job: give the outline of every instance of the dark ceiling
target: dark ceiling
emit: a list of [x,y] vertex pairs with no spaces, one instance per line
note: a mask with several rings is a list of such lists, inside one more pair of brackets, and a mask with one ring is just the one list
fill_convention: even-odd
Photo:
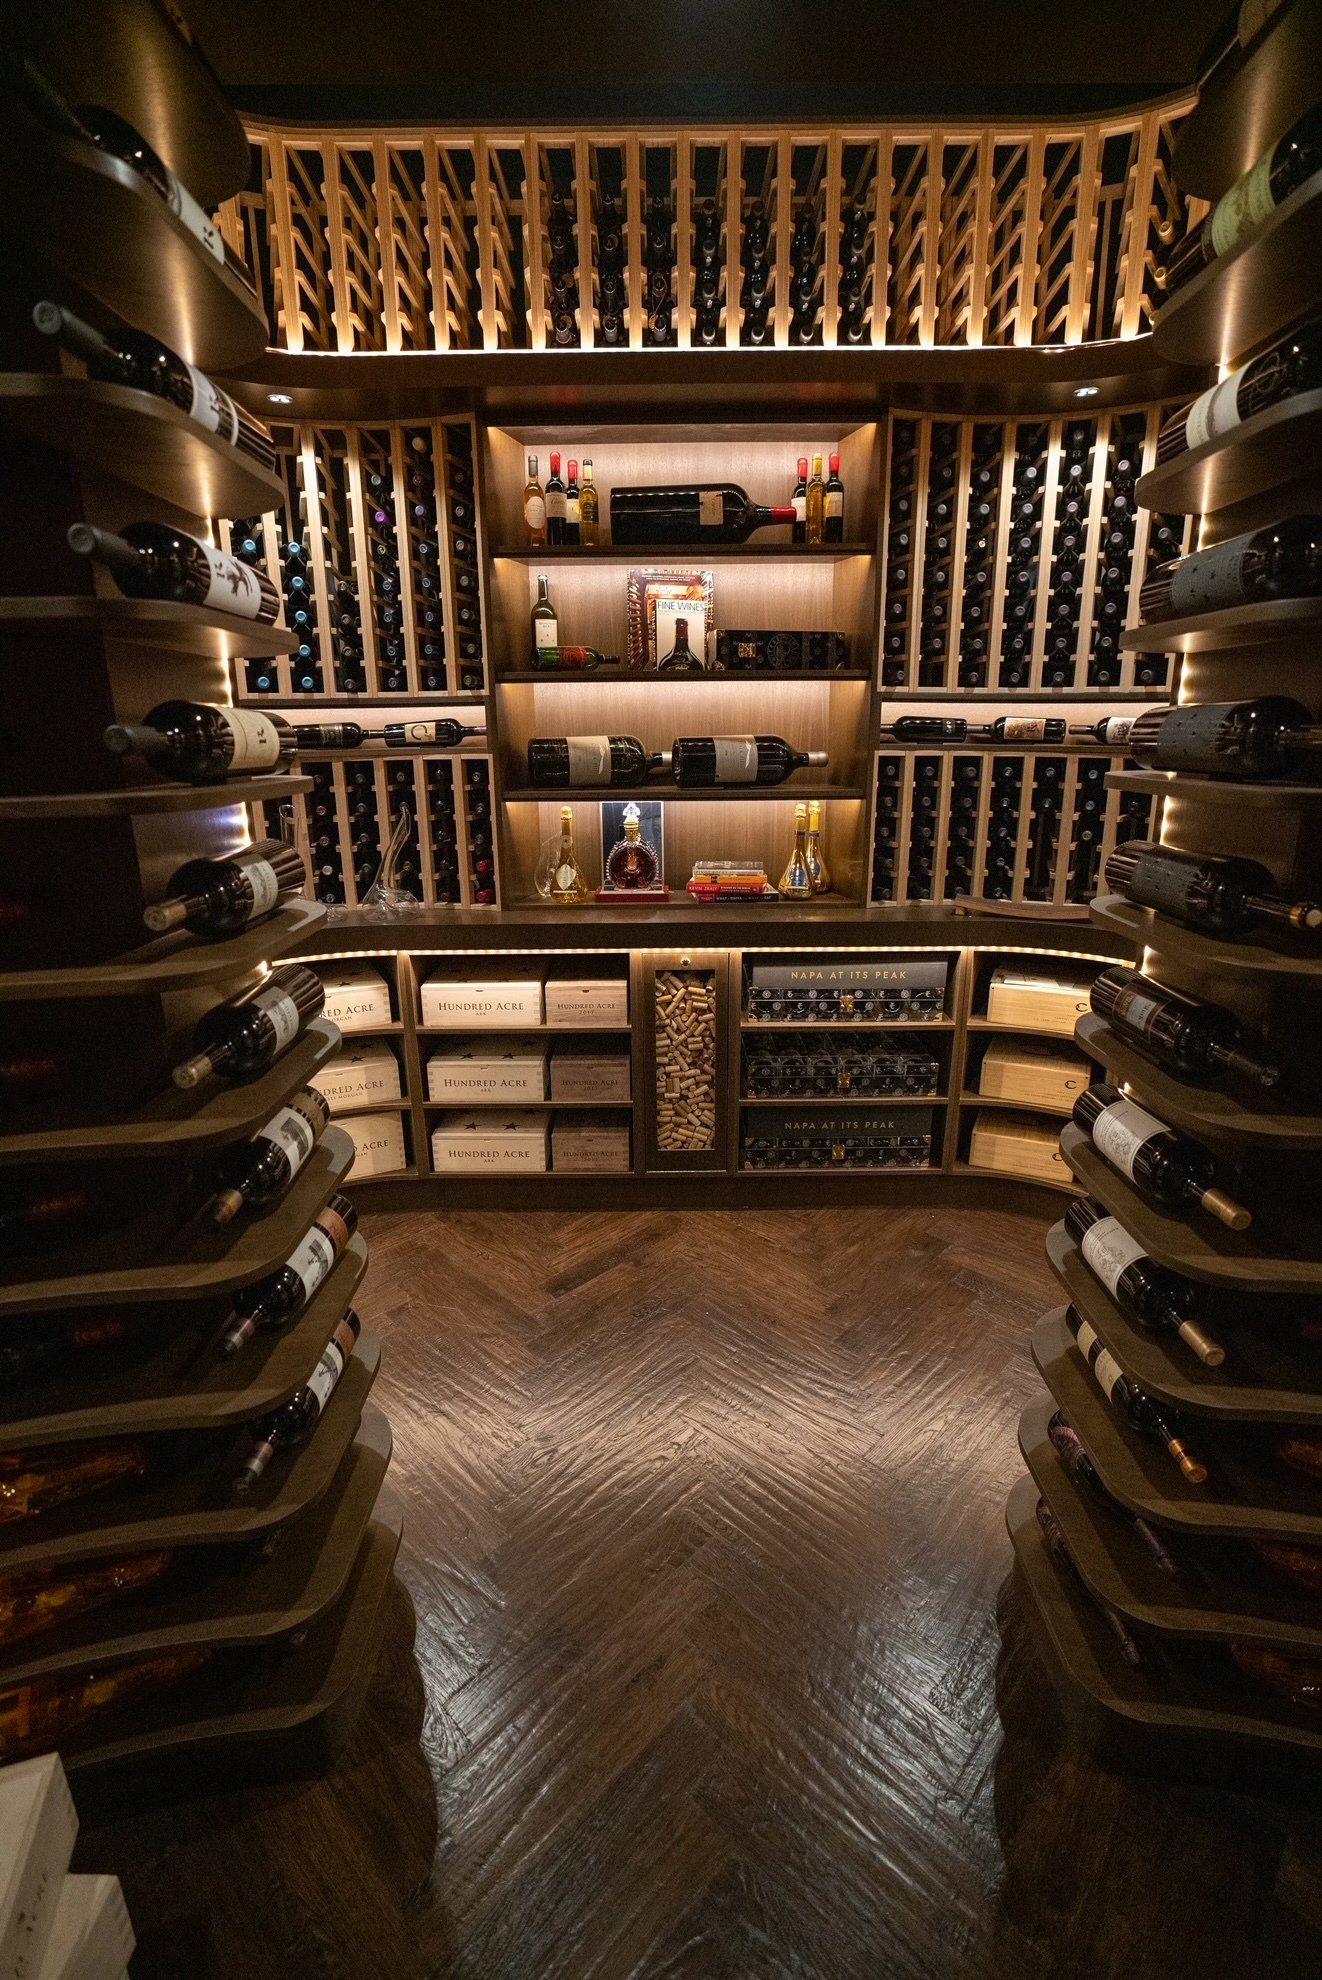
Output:
[[425,119],[434,122],[769,121],[934,115],[1064,115],[1128,104],[1180,90],[1192,81],[1199,51],[1229,8],[1223,0],[964,0],[618,0],[487,0],[485,5],[396,0],[184,0],[199,39],[241,108],[313,120]]

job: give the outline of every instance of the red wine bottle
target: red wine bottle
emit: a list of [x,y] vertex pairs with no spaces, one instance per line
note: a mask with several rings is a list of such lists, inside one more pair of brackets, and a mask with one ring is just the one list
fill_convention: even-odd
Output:
[[1238,425],[1272,406],[1322,386],[1322,318],[1317,318],[1293,331],[1207,390],[1166,422],[1158,436],[1157,459],[1160,463],[1233,433]]
[[1151,709],[1134,718],[1129,733],[1129,751],[1143,767],[1189,772],[1232,779],[1267,781],[1305,776],[1322,750],[1322,724],[1314,723],[1305,704],[1284,696],[1263,696],[1247,701],[1197,704]]
[[1232,537],[1213,547],[1193,551],[1159,565],[1146,579],[1140,591],[1140,617],[1149,622],[1185,617],[1257,602],[1316,596],[1322,592],[1322,516],[1299,515],[1272,526]]
[[1166,272],[1167,293],[1175,293],[1209,263],[1235,249],[1268,219],[1274,210],[1322,166],[1322,107],[1314,107],[1304,114],[1278,142],[1218,200],[1201,224],[1181,241],[1172,254]]
[[295,849],[276,840],[263,840],[242,848],[226,858],[198,858],[178,867],[167,885],[165,899],[144,910],[144,923],[157,934],[182,927],[205,939],[223,939],[272,913],[282,900],[303,892],[307,878],[302,857]]
[[[1134,716],[1111,716],[1080,725],[1070,724],[1069,734],[1089,738],[1101,743],[1116,746],[1126,744],[1135,725],[1142,718]],[[1168,712],[1163,709],[1155,712],[1160,715]]]
[[1245,1230],[1252,1220],[1250,1211],[1215,1186],[1216,1168],[1211,1156],[1199,1143],[1176,1133],[1111,1084],[1101,1082],[1085,1090],[1074,1100],[1073,1122],[1089,1136],[1104,1159],[1152,1201],[1181,1212],[1200,1206],[1232,1230]]
[[1091,1010],[1105,1018],[1117,1032],[1155,1062],[1198,1084],[1216,1084],[1230,1071],[1266,1089],[1278,1085],[1280,1069],[1244,1049],[1245,1034],[1237,1019],[1221,1005],[1182,995],[1127,965],[1114,965],[1100,972],[1090,987]]
[[611,537],[616,544],[740,543],[762,528],[782,524],[792,526],[797,518],[792,504],[764,506],[752,502],[745,491],[735,484],[708,484],[687,486],[617,487],[610,492]]
[[486,737],[485,723],[471,726],[465,725],[455,720],[442,720],[389,723],[384,726],[383,737],[386,747],[401,748],[415,747],[448,749],[460,746],[467,738]]
[[60,1316],[42,1319],[21,1332],[9,1326],[0,1342],[0,1385],[30,1381],[46,1373],[67,1374],[72,1363],[83,1354],[93,1355],[123,1342],[130,1333],[130,1322],[120,1314],[95,1314],[70,1320]]
[[1251,932],[1261,923],[1292,933],[1311,933],[1322,927],[1322,904],[1287,900],[1270,891],[1275,884],[1269,870],[1252,860],[1186,852],[1152,842],[1131,840],[1115,848],[1105,860],[1106,884],[1136,904],[1170,916],[1188,927],[1233,937]]
[[1090,1605],[1096,1608],[1111,1629],[1121,1653],[1127,1663],[1136,1668],[1142,1667],[1147,1661],[1141,1648],[1124,1619],[1114,1607],[1094,1592],[1083,1576],[1056,1516],[1043,1498],[1038,1498],[1036,1516],[1048,1554],[1060,1572],[1077,1585]]
[[1066,1231],[1075,1240],[1086,1264],[1128,1318],[1149,1332],[1176,1332],[1206,1366],[1218,1366],[1224,1361],[1224,1349],[1204,1333],[1193,1317],[1199,1303],[1198,1288],[1182,1275],[1156,1264],[1132,1235],[1100,1205],[1084,1197],[1070,1202],[1064,1220]]
[[625,736],[533,737],[528,746],[529,783],[538,788],[637,786],[666,761],[664,753],[647,751],[636,738]]
[[335,1194],[318,1215],[302,1240],[284,1264],[243,1291],[235,1301],[233,1320],[222,1340],[222,1352],[228,1357],[238,1353],[258,1328],[285,1327],[300,1314],[334,1267],[357,1228],[357,1217],[353,1204],[343,1194]]
[[330,1117],[328,1102],[318,1090],[308,1086],[277,1110],[254,1137],[227,1150],[217,1166],[217,1189],[203,1212],[214,1227],[228,1226],[241,1212],[251,1213],[269,1208],[284,1195],[312,1152]]
[[129,523],[119,535],[81,523],[72,525],[66,534],[70,548],[79,555],[92,557],[108,565],[123,595],[221,611],[268,625],[276,622],[280,598],[265,573],[188,533],[156,522]]
[[1115,1497],[1104,1483],[1078,1433],[1063,1412],[1056,1410],[1048,1423],[1048,1437],[1064,1471],[1082,1495],[1091,1494],[1111,1515],[1127,1524],[1146,1547],[1158,1569],[1173,1578],[1180,1578],[1182,1570],[1155,1530],[1143,1516],[1134,1512]]
[[675,783],[682,787],[709,787],[733,785],[776,785],[784,782],[799,768],[824,767],[830,759],[826,751],[797,751],[778,736],[677,737],[672,744],[671,767]]
[[325,1007],[324,988],[320,976],[302,964],[287,964],[273,971],[254,991],[216,1006],[199,1021],[194,1032],[195,1053],[174,1068],[173,1083],[188,1089],[213,1076],[239,1084],[254,1079],[286,1051]]
[[840,474],[840,453],[833,452],[828,455],[828,478],[824,487],[823,510],[823,541],[829,543],[839,543],[844,541],[844,489]]
[[315,1428],[354,1350],[360,1331],[359,1316],[351,1309],[337,1325],[307,1384],[276,1409],[260,1419],[254,1427],[254,1447],[235,1480],[233,1490],[237,1496],[246,1496],[261,1478],[275,1455],[292,1450],[305,1441]]
[[141,724],[114,724],[105,731],[105,744],[113,753],[142,756],[164,775],[197,784],[223,782],[227,777],[275,770],[295,757],[299,736],[281,717],[253,708],[174,700],[156,705]]
[[1137,1382],[1127,1375],[1088,1322],[1072,1304],[1066,1308],[1066,1322],[1096,1382],[1113,1409],[1139,1433],[1162,1446],[1190,1484],[1205,1484],[1208,1474],[1206,1465],[1195,1456],[1185,1439],[1178,1415],[1166,1405],[1157,1403]]

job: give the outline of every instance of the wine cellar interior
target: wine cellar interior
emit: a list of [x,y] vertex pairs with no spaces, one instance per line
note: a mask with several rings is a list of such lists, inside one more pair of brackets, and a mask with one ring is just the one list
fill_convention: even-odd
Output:
[[[980,1967],[917,1912],[868,1964],[895,1819],[919,1886],[947,1877],[868,1778],[911,1740],[892,1800],[955,1805],[932,1701],[978,1692],[979,1740],[1014,1759],[1011,1691],[1049,1688],[1083,1796],[1068,1820],[1095,1878],[1109,1843],[1085,1812],[1095,1782],[1118,1829],[1167,1792],[1264,1797],[1284,1825],[1322,1768],[1322,940],[1322,275],[1322,0],[1244,0],[1175,90],[1122,110],[720,121],[462,122],[408,113],[311,118],[252,108],[171,0],[114,0],[91,17],[60,3],[6,31],[0,781],[0,1764],[57,1752],[130,1901],[170,1906],[170,1807],[196,1864],[225,1808],[281,1875],[294,1795],[342,1850],[354,1793],[391,1853],[386,1765],[424,1773],[418,1877],[374,1940],[343,1921],[289,1973],[388,1971],[480,1975],[1143,1974],[1200,1959],[1169,1924],[1135,1964],[1048,1921]],[[661,1923],[713,1807],[651,1848],[617,1935],[604,1912],[634,1875],[612,1837],[616,1727],[581,1764],[597,1896],[542,1836],[548,1869],[501,1868],[491,1807],[462,1798],[475,1754],[560,1751],[537,1715],[559,1686],[590,1696],[581,1655],[646,1654],[602,1592],[614,1570],[598,1519],[650,1466],[668,1490],[703,1467],[715,1499],[657,1541],[641,1585],[737,1528],[735,1479],[756,1478],[766,1524],[719,1597],[684,1626],[685,1683],[711,1640],[757,1669],[738,1632],[785,1596],[777,1520],[857,1494],[818,1547],[869,1578],[803,1624],[804,1697],[759,1704],[810,1789],[758,1878],[793,1862],[777,1912],[759,1882]],[[874,1682],[860,1616],[906,1600],[870,1549],[923,1459],[900,1460],[899,1402],[860,1372],[885,1349],[901,1372],[931,1363],[950,1408],[1011,1411],[981,1472],[913,1487],[986,1510],[966,1630],[934,1693],[884,1695],[864,1761],[848,1702]],[[516,1470],[596,1596],[531,1618],[512,1591],[538,1528],[501,1529]],[[1322,1949],[1316,1838],[1293,1839],[1302,1899],[1272,1894],[1235,1971]],[[267,1901],[187,1952],[148,1914],[134,1975],[247,1971]],[[694,1719],[762,1747],[734,1830],[781,1795],[775,1738],[716,1681]],[[836,1921],[805,1909],[815,1793],[852,1827]],[[517,1887],[506,1941],[463,1909],[463,1855]],[[905,1569],[931,1590],[962,1546],[936,1525]],[[509,1838],[562,1786],[551,1762],[519,1784]],[[400,1685],[419,1678],[435,1721],[401,1743]],[[584,1426],[617,1384],[640,1441]],[[738,1331],[737,1378],[701,1369],[727,1318]],[[983,1275],[1014,1324],[979,1345]],[[824,1321],[790,1292],[804,1259],[822,1274]],[[1193,1934],[1196,1894],[1172,1869],[1164,1902]],[[627,1768],[678,1735],[637,1722]],[[721,1410],[749,1441],[713,1458]],[[556,1371],[534,1404],[533,1341]]]

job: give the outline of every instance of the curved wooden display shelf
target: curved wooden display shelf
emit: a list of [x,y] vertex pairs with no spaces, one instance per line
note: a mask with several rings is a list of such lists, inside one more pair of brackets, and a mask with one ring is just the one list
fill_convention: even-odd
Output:
[[355,1435],[379,1362],[379,1347],[365,1329],[311,1436],[283,1459],[277,1458],[247,1498],[235,1497],[231,1483],[251,1444],[246,1430],[228,1426],[224,1431],[163,1433],[157,1441],[160,1475],[59,1507],[0,1530],[0,1573],[145,1549],[237,1542],[262,1538],[309,1508],[329,1488]]
[[205,1088],[186,1092],[169,1083],[130,1119],[81,1125],[53,1125],[0,1136],[0,1166],[44,1161],[129,1159],[169,1149],[188,1162],[255,1133],[275,1111],[304,1086],[312,1074],[341,1048],[340,1032],[328,1019],[318,1019],[256,1082],[234,1086],[216,1083],[209,1094]]
[[1048,1190],[1073,1194],[1077,1193],[1073,1182],[1049,1176],[1042,1176],[991,1168],[965,1160],[956,1160],[951,1171],[955,1176],[966,1176],[1013,1183],[1017,1182]]
[[[606,669],[498,669],[493,674],[493,685],[614,685],[675,686],[675,677],[666,674],[622,668]],[[872,674],[864,668],[810,670],[806,669],[757,671],[719,670],[683,677],[686,688],[730,685],[758,688],[767,683],[817,685],[869,682]],[[482,696],[449,696],[456,701],[479,701]],[[429,705],[439,697],[426,696]],[[299,697],[300,707],[309,698]]]
[[9,1315],[50,1312],[67,1308],[196,1299],[220,1295],[246,1284],[279,1266],[293,1249],[352,1164],[356,1150],[347,1132],[329,1125],[286,1196],[266,1218],[228,1231],[213,1231],[194,1223],[162,1240],[163,1255],[123,1265],[69,1271],[69,1253],[58,1254],[51,1276],[16,1280],[0,1287],[0,1320]]
[[1274,810],[1283,804],[1298,806],[1322,803],[1322,783],[1313,784],[1252,782],[1160,770],[1110,771],[1104,780],[1108,788],[1170,798],[1188,803],[1237,809]]
[[15,106],[0,133],[0,152],[14,190],[7,204],[7,224],[49,262],[128,323],[161,339],[189,362],[207,371],[221,371],[256,361],[266,346],[267,328],[258,297],[190,232],[147,181],[123,162],[82,139],[53,134]]
[[1032,1356],[1050,1392],[1079,1434],[1104,1484],[1120,1501],[1158,1526],[1223,1538],[1249,1538],[1264,1534],[1322,1543],[1322,1493],[1284,1469],[1270,1479],[1234,1451],[1224,1431],[1198,1425],[1198,1451],[1210,1470],[1209,1482],[1201,1486],[1189,1485],[1157,1442],[1137,1437],[1109,1406],[1087,1372],[1062,1318],[1052,1313],[1037,1323],[1032,1336]]
[[237,1652],[224,1676],[204,1668],[193,1683],[136,1701],[102,1726],[93,1721],[60,1750],[66,1771],[79,1785],[106,1772],[147,1765],[155,1781],[162,1765],[187,1768],[188,1787],[196,1794],[201,1771],[209,1781],[239,1767],[246,1781],[254,1769],[263,1781],[290,1768],[324,1768],[335,1760],[350,1732],[375,1662],[384,1602],[401,1536],[398,1514],[371,1518],[344,1590],[336,1605],[310,1628],[306,1642],[276,1662],[259,1651]]
[[254,968],[290,944],[310,936],[327,916],[323,905],[301,897],[288,902],[232,938],[219,942],[203,942],[185,931],[168,934],[118,958],[99,963],[40,970],[0,972],[0,1002],[152,995],[219,985]]
[[1150,623],[1138,623],[1122,628],[1117,642],[1124,649],[1165,654],[1218,652],[1290,641],[1307,643],[1322,625],[1322,598],[1313,597],[1263,601]]
[[298,643],[294,635],[277,626],[259,625],[251,619],[209,607],[108,595],[19,595],[0,598],[0,631],[13,628],[40,632],[55,627],[83,627],[134,644],[173,653],[202,656],[222,660],[264,657],[294,653]]
[[1200,515],[1216,512],[1312,474],[1322,439],[1322,388],[1275,403],[1222,435],[1154,467],[1138,481],[1135,492],[1139,505],[1155,511]]
[[1249,44],[1235,68],[1220,81],[1215,75],[1178,132],[1172,160],[1173,174],[1182,191],[1210,201],[1218,198],[1285,134],[1297,119],[1320,100],[1318,78],[1322,73],[1322,7],[1317,0],[1296,0],[1276,12]]
[[1218,1368],[1205,1367],[1173,1334],[1146,1331],[1123,1314],[1090,1270],[1062,1222],[1048,1230],[1046,1257],[1067,1295],[1127,1372],[1155,1397],[1205,1419],[1268,1424],[1322,1423],[1322,1390],[1316,1386],[1318,1355],[1292,1352],[1270,1314],[1241,1309],[1206,1324],[1226,1349],[1226,1361]]
[[1158,1263],[1190,1278],[1240,1293],[1322,1294],[1322,1258],[1268,1249],[1276,1239],[1276,1234],[1265,1235],[1257,1225],[1237,1234],[1196,1208],[1185,1218],[1154,1205],[1100,1155],[1093,1143],[1073,1122],[1067,1122],[1061,1134],[1061,1152],[1083,1187],[1102,1202]]
[[1227,1690],[1223,1699],[1208,1698],[1206,1686],[1191,1684],[1175,1697],[1163,1691],[1146,1671],[1133,1669],[1122,1656],[1104,1619],[1078,1587],[1069,1585],[1052,1562],[1036,1519],[1037,1484],[1025,1476],[1012,1488],[1006,1511],[1007,1528],[1028,1594],[1031,1620],[1052,1676],[1068,1706],[1081,1716],[1088,1743],[1111,1755],[1119,1742],[1131,1762],[1147,1771],[1176,1766],[1185,1774],[1225,1774],[1242,1791],[1247,1766],[1272,1771],[1304,1767],[1312,1777],[1322,1753],[1322,1728],[1285,1716],[1289,1708],[1269,1695]]
[[57,793],[15,797],[0,796],[0,822],[34,823],[69,818],[145,816],[190,811],[229,809],[249,803],[274,802],[311,791],[314,783],[310,777],[280,774],[230,779],[223,785],[198,785],[169,782],[80,793]]
[[89,1369],[78,1379],[25,1385],[16,1393],[0,1392],[0,1452],[100,1437],[209,1429],[254,1417],[288,1399],[303,1383],[356,1294],[368,1265],[365,1240],[355,1236],[310,1304],[295,1321],[283,1329],[259,1330],[237,1357],[223,1357],[219,1351],[220,1324],[202,1331],[185,1328],[131,1368],[99,1378]]
[[298,1517],[269,1558],[249,1547],[184,1550],[160,1585],[84,1614],[45,1635],[20,1640],[0,1656],[0,1687],[29,1681],[96,1661],[99,1668],[115,1661],[181,1647],[233,1648],[280,1640],[313,1622],[337,1602],[346,1585],[391,1455],[391,1434],[385,1415],[369,1402],[364,1408],[356,1437],[331,1485],[306,1515]]
[[[594,546],[496,546],[490,552],[492,559],[531,564],[553,563],[561,565],[611,563],[639,564],[681,560],[691,564],[695,558],[704,561],[750,561],[794,563],[832,563],[854,558],[874,558],[875,545],[868,543],[806,545],[790,543],[699,543],[693,544],[601,544]],[[685,681],[700,680],[702,676],[684,676]]]
[[1074,1040],[1094,1060],[1110,1069],[1117,1080],[1134,1087],[1168,1125],[1185,1130],[1211,1144],[1228,1144],[1254,1154],[1271,1149],[1304,1152],[1322,1148],[1322,1112],[1274,1111],[1250,1106],[1232,1090],[1199,1086],[1176,1077],[1123,1040],[1100,1016],[1088,1012],[1077,1021]]
[[[1056,1405],[1049,1399],[1028,1406],[1019,1423],[1019,1445],[1030,1473],[1057,1519],[1081,1576],[1097,1597],[1143,1628],[1180,1637],[1259,1640],[1322,1651],[1322,1607],[1301,1590],[1292,1596],[1289,1584],[1255,1561],[1247,1543],[1208,1541],[1205,1537],[1182,1533],[1178,1542],[1180,1565],[1190,1571],[1178,1577],[1162,1571],[1127,1519],[1069,1478],[1051,1442],[1047,1427]],[[1227,1554],[1238,1555],[1245,1574],[1238,1582],[1228,1569]]]
[[85,378],[44,373],[7,373],[0,377],[0,426],[22,433],[85,466],[93,467],[200,518],[260,514],[280,505],[284,498],[280,477],[251,461],[225,441],[207,431],[176,406],[145,391]]
[[1298,187],[1239,245],[1204,268],[1160,309],[1151,332],[1158,352],[1186,363],[1228,364],[1285,330],[1316,303],[1316,266],[1322,246],[1322,173],[1320,169]]
[[[832,784],[808,778],[801,783],[772,786],[721,786],[693,788],[667,784],[651,784],[629,787],[634,796],[664,803],[729,803],[770,802],[792,803],[809,799],[865,801],[870,793],[863,784]],[[506,787],[502,794],[503,803],[596,803],[618,801],[621,787],[580,787],[550,790],[528,787]],[[687,903],[678,903],[687,912]]]
[[1233,941],[1194,930],[1149,908],[1137,907],[1116,895],[1098,895],[1090,905],[1095,921],[1125,937],[1136,948],[1149,948],[1201,969],[1225,975],[1248,973],[1319,978],[1322,974],[1322,940],[1314,939],[1310,952],[1307,935],[1300,938],[1294,949],[1277,949],[1249,940]]

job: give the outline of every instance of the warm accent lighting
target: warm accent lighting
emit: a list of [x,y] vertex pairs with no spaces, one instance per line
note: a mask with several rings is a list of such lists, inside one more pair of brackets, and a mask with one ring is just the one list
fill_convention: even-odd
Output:
[[1079,399],[1085,399],[1098,396],[1100,388],[1096,385],[1086,384],[1075,388],[1074,396]]
[[268,394],[268,402],[275,405],[292,405],[292,395],[278,392],[272,392]]

